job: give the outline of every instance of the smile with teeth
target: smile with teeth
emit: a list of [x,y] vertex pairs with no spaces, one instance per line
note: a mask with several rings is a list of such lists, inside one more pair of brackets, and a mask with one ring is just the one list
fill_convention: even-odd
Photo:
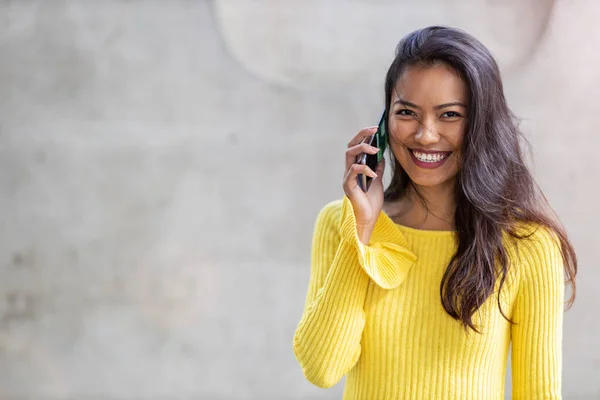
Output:
[[449,156],[451,152],[429,153],[423,153],[418,151],[412,150],[410,150],[411,152],[419,161],[427,163],[433,163],[438,162],[444,159]]

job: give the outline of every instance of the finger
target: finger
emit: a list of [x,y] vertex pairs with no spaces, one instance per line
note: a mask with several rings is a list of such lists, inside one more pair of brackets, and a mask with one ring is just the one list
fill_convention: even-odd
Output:
[[363,174],[372,178],[375,179],[377,176],[368,166],[360,164],[354,164],[348,171],[344,179],[343,184],[344,190],[351,198],[351,193],[361,193],[363,192],[358,183],[358,178],[359,174]]
[[378,127],[376,126],[372,126],[374,127],[369,127],[361,129],[350,141],[348,144],[348,147],[353,147],[363,142],[363,141],[366,137],[371,136],[376,133]]
[[346,172],[352,164],[356,163],[357,156],[364,153],[371,154],[376,154],[379,150],[379,148],[370,145],[366,143],[362,143],[350,148],[346,152]]
[[353,164],[349,169],[346,175],[345,182],[349,182],[350,181],[355,180],[359,173],[360,174],[365,174],[370,177],[374,179],[377,178],[377,174],[373,171],[366,165],[358,164]]

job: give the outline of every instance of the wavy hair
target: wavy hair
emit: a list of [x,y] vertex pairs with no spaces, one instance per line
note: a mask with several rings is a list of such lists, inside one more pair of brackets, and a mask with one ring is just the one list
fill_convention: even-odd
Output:
[[[516,240],[528,237],[518,232],[519,223],[530,223],[550,229],[560,242],[566,280],[573,290],[568,303],[569,308],[575,300],[577,264],[576,255],[564,229],[555,215],[526,165],[520,143],[528,144],[507,104],[498,65],[487,48],[476,39],[462,30],[439,26],[432,26],[408,34],[398,44],[395,57],[386,75],[385,86],[386,115],[389,116],[389,109],[396,82],[406,67],[413,65],[429,65],[444,63],[458,72],[469,88],[470,104],[465,135],[460,152],[460,168],[457,175],[455,225],[457,233],[458,247],[445,272],[440,287],[441,301],[446,312],[464,326],[478,332],[473,320],[473,315],[493,293],[499,279],[498,306],[504,318],[513,323],[503,312],[500,299],[500,292],[507,278],[510,262],[503,240],[504,232]],[[411,186],[418,195],[417,188],[392,154],[392,179],[384,194],[384,201],[395,201],[403,197]]]

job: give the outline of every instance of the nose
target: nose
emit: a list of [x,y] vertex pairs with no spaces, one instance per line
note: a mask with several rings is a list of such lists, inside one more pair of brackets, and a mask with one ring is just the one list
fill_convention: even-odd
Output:
[[438,143],[440,140],[440,136],[437,131],[437,128],[434,123],[425,121],[419,121],[419,126],[417,131],[415,135],[415,141],[420,144],[424,146],[432,145]]

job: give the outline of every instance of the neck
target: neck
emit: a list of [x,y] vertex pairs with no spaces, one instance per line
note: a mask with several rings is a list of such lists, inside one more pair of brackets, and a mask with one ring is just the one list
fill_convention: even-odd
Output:
[[455,230],[454,219],[456,206],[455,191],[455,182],[445,184],[432,187],[416,187],[418,194],[411,185],[406,194],[400,201],[394,211],[396,222],[409,227],[426,230]]

